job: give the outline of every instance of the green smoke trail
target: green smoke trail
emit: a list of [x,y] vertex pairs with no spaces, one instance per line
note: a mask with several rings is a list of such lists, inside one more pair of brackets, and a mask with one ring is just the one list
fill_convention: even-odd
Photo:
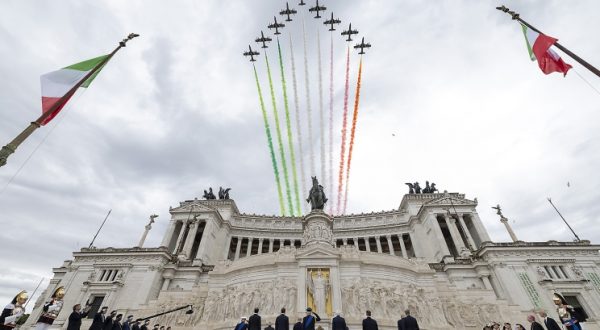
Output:
[[283,93],[284,101],[285,112],[287,133],[288,137],[288,142],[290,154],[290,161],[292,166],[292,170],[294,189],[294,193],[296,205],[296,211],[298,215],[302,215],[301,208],[300,199],[296,165],[295,154],[293,145],[293,141],[291,124],[286,85],[281,49],[280,45],[279,38],[277,38],[278,51]]
[[281,214],[285,216],[285,210],[284,203],[281,186],[279,173],[277,163],[273,146],[271,133],[269,125],[267,118],[267,114],[264,103],[263,99],[260,85],[256,68],[253,64],[256,82],[259,96],[260,104],[262,112],[267,139],[274,172],[277,186],[279,201]]
[[272,77],[267,55],[265,53],[265,57],[270,88],[271,96],[276,127],[277,138],[280,155],[281,159],[282,167],[284,171],[284,180],[286,188],[286,193],[288,202],[288,206],[290,211],[290,215],[294,216],[294,210],[291,196],[289,180],[288,172],[282,139],[279,119],[276,104],[275,94],[274,91]]

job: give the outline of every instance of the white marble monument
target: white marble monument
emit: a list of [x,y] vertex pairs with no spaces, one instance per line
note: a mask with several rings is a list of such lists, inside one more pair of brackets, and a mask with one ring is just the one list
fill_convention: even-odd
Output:
[[[391,211],[332,217],[318,210],[303,217],[283,217],[240,214],[233,200],[189,200],[170,210],[170,223],[160,247],[108,248],[83,249],[73,253],[73,259],[54,269],[54,278],[35,306],[26,326],[31,326],[39,315],[43,302],[58,285],[66,287],[65,306],[54,324],[54,328],[65,328],[72,304],[90,302],[95,308],[106,305],[120,313],[142,317],[187,304],[194,304],[194,314],[186,314],[184,310],[159,317],[151,322],[179,329],[232,329],[242,315],[249,315],[258,306],[264,323],[274,320],[282,307],[286,308],[292,324],[303,315],[306,307],[312,305],[324,320],[320,323],[326,330],[333,311],[341,311],[352,329],[359,329],[366,309],[371,310],[381,329],[396,329],[396,323],[407,307],[418,320],[422,329],[481,329],[485,323],[492,321],[526,324],[526,315],[534,310],[546,309],[554,317],[553,292],[560,292],[588,317],[584,329],[599,329],[600,307],[600,246],[588,242],[491,242],[476,209],[477,202],[457,193],[405,194],[398,208]],[[81,329],[88,328],[92,319],[85,319]]]

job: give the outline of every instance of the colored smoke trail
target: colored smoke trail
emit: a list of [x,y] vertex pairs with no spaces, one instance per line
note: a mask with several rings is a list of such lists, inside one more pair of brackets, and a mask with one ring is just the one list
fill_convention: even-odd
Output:
[[[300,111],[298,95],[297,86],[297,80],[293,46],[291,34],[289,36],[290,46],[290,50],[292,73],[293,89],[296,124],[296,132],[298,147],[298,158],[300,158],[300,171],[301,177],[300,181],[301,183],[302,193],[306,193],[306,180],[304,164],[304,157],[302,139],[303,141],[302,134],[300,116]],[[299,215],[303,214],[299,211]],[[302,206],[301,210],[305,208]],[[307,205],[302,203],[301,205]]]
[[288,172],[282,139],[281,132],[280,124],[277,110],[274,90],[273,85],[271,72],[269,63],[267,55],[265,53],[265,57],[266,63],[272,102],[273,108],[274,118],[276,126],[277,139],[281,160],[282,167],[284,172],[284,180],[286,189],[286,193],[290,215],[294,216],[294,210],[291,196],[289,180]]
[[267,114],[263,99],[260,85],[257,72],[256,67],[253,65],[256,82],[259,96],[260,104],[262,112],[265,130],[267,138],[269,150],[272,162],[273,169],[275,176],[279,200],[281,214],[285,216],[285,210],[284,203],[281,186],[279,173],[273,145],[271,133],[267,117]]
[[349,45],[347,49],[346,64],[345,76],[344,99],[343,116],[341,136],[341,144],[340,159],[338,179],[337,211],[336,213],[340,215],[341,209],[341,202],[343,187],[343,175],[344,171],[345,151],[347,128],[348,99],[349,93],[349,71],[350,49]]
[[[282,55],[280,43],[279,38],[277,38],[277,42],[282,85],[284,102],[285,114],[286,125],[290,157],[290,161],[292,166],[292,172],[294,188],[294,192],[296,211],[298,215],[302,215],[299,193],[297,173],[295,156],[293,144],[293,140],[291,124],[290,117],[286,83],[284,71]],[[294,213],[292,208],[292,210],[292,216]]]
[[319,97],[319,117],[320,139],[321,166],[321,174],[320,179],[323,184],[327,183],[325,173],[326,169],[325,150],[325,134],[324,117],[323,94],[323,87],[322,68],[321,53],[321,49],[320,34],[318,29],[317,32],[317,40],[318,62],[318,75]]
[[[307,51],[307,40],[304,19],[302,24],[303,31],[304,53],[304,60],[305,82],[306,100],[307,114],[309,137],[309,144],[310,160],[311,176],[316,176],[315,167],[315,158],[313,144],[312,116],[310,97],[309,78],[308,64]],[[305,180],[305,178],[302,179]]]
[[344,198],[344,205],[343,209],[344,215],[346,212],[348,193],[349,180],[351,165],[353,148],[354,144],[356,125],[357,121],[358,111],[360,96],[361,80],[362,68],[362,58],[361,56],[359,67],[357,83],[355,98],[354,109],[352,124],[351,134],[349,146],[348,159],[346,169],[346,182]]
[[[332,195],[331,201],[333,201],[334,186],[333,185],[333,34],[331,34],[330,55],[330,77],[329,96],[330,100],[329,105],[329,153],[328,157],[329,163],[328,188]],[[333,203],[329,203],[329,213],[333,215]]]

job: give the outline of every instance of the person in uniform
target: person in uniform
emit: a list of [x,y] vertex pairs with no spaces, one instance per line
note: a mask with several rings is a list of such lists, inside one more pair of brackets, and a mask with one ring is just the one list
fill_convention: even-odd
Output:
[[52,295],[50,300],[44,304],[42,313],[37,322],[36,326],[36,330],[47,330],[53,323],[56,318],[59,314],[63,306],[63,301],[65,293],[65,289],[61,286],[62,287],[57,288]]
[[0,329],[4,330],[8,330],[13,329],[20,318],[24,315],[25,311],[24,305],[28,298],[27,291],[21,291],[14,297],[10,304],[9,304],[4,308],[0,317]]
[[309,307],[307,308],[306,309],[306,316],[303,318],[302,322],[302,326],[304,330],[315,330],[315,326],[316,322],[321,321],[321,319],[317,313],[313,312],[311,308]]
[[67,330],[80,330],[82,319],[83,318],[87,316],[89,311],[89,306],[86,306],[86,308],[82,310],[80,304],[77,304],[73,306],[73,312],[69,315]]
[[567,330],[581,330],[581,326],[575,314],[574,308],[570,305],[568,305],[565,299],[562,295],[558,293],[554,293],[553,301],[557,307],[557,311],[560,320]]
[[243,315],[240,319],[240,321],[236,326],[234,329],[235,330],[247,330],[248,328],[248,326],[246,322],[246,317],[244,316]]

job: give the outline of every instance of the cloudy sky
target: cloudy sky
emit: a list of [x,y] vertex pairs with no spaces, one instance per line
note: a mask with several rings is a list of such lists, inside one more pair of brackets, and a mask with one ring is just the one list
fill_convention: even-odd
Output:
[[[199,196],[209,187],[227,186],[242,213],[279,214],[277,194],[251,64],[240,54],[285,4],[284,0],[251,1],[16,1],[0,1],[0,76],[0,143],[6,144],[41,113],[39,75],[111,51],[118,41],[132,31],[142,35],[115,56],[88,90],[81,94],[52,123],[34,133],[0,170],[0,247],[4,250],[0,275],[0,301],[7,302],[21,289],[33,290],[40,279],[52,277],[51,269],[71,257],[71,252],[87,245],[110,208],[112,213],[95,246],[131,247],[136,244],[151,213],[160,214],[146,246],[158,246],[169,219],[168,207]],[[322,1],[346,24],[350,21],[373,46],[364,58],[363,82],[348,200],[348,214],[396,209],[407,189],[403,182],[433,180],[441,190],[465,193],[468,199],[478,197],[480,216],[495,242],[510,239],[490,207],[500,202],[520,239],[528,241],[572,240],[572,236],[545,199],[551,197],[581,237],[599,243],[600,181],[597,172],[600,167],[600,95],[586,81],[600,91],[600,80],[572,60],[562,56],[575,67],[564,79],[561,74],[544,75],[528,57],[520,27],[506,15],[495,10],[496,1]],[[593,64],[600,65],[600,44],[594,39],[600,28],[598,1],[505,1],[529,21]],[[329,34],[321,23],[305,14],[316,166],[320,164],[316,35],[320,33],[326,111],[328,106]],[[310,159],[304,96],[301,18],[288,26],[282,42],[290,98],[292,94],[290,78],[289,34],[294,42],[304,137],[304,162],[308,176]],[[339,158],[341,115],[343,107],[344,44],[340,35],[334,35],[334,168]],[[258,64],[265,101],[270,101],[262,51]],[[269,48],[277,95],[281,93],[275,51]],[[351,90],[356,82],[358,55],[351,55]],[[284,108],[278,95],[280,117]],[[267,103],[271,121],[273,108]]]

